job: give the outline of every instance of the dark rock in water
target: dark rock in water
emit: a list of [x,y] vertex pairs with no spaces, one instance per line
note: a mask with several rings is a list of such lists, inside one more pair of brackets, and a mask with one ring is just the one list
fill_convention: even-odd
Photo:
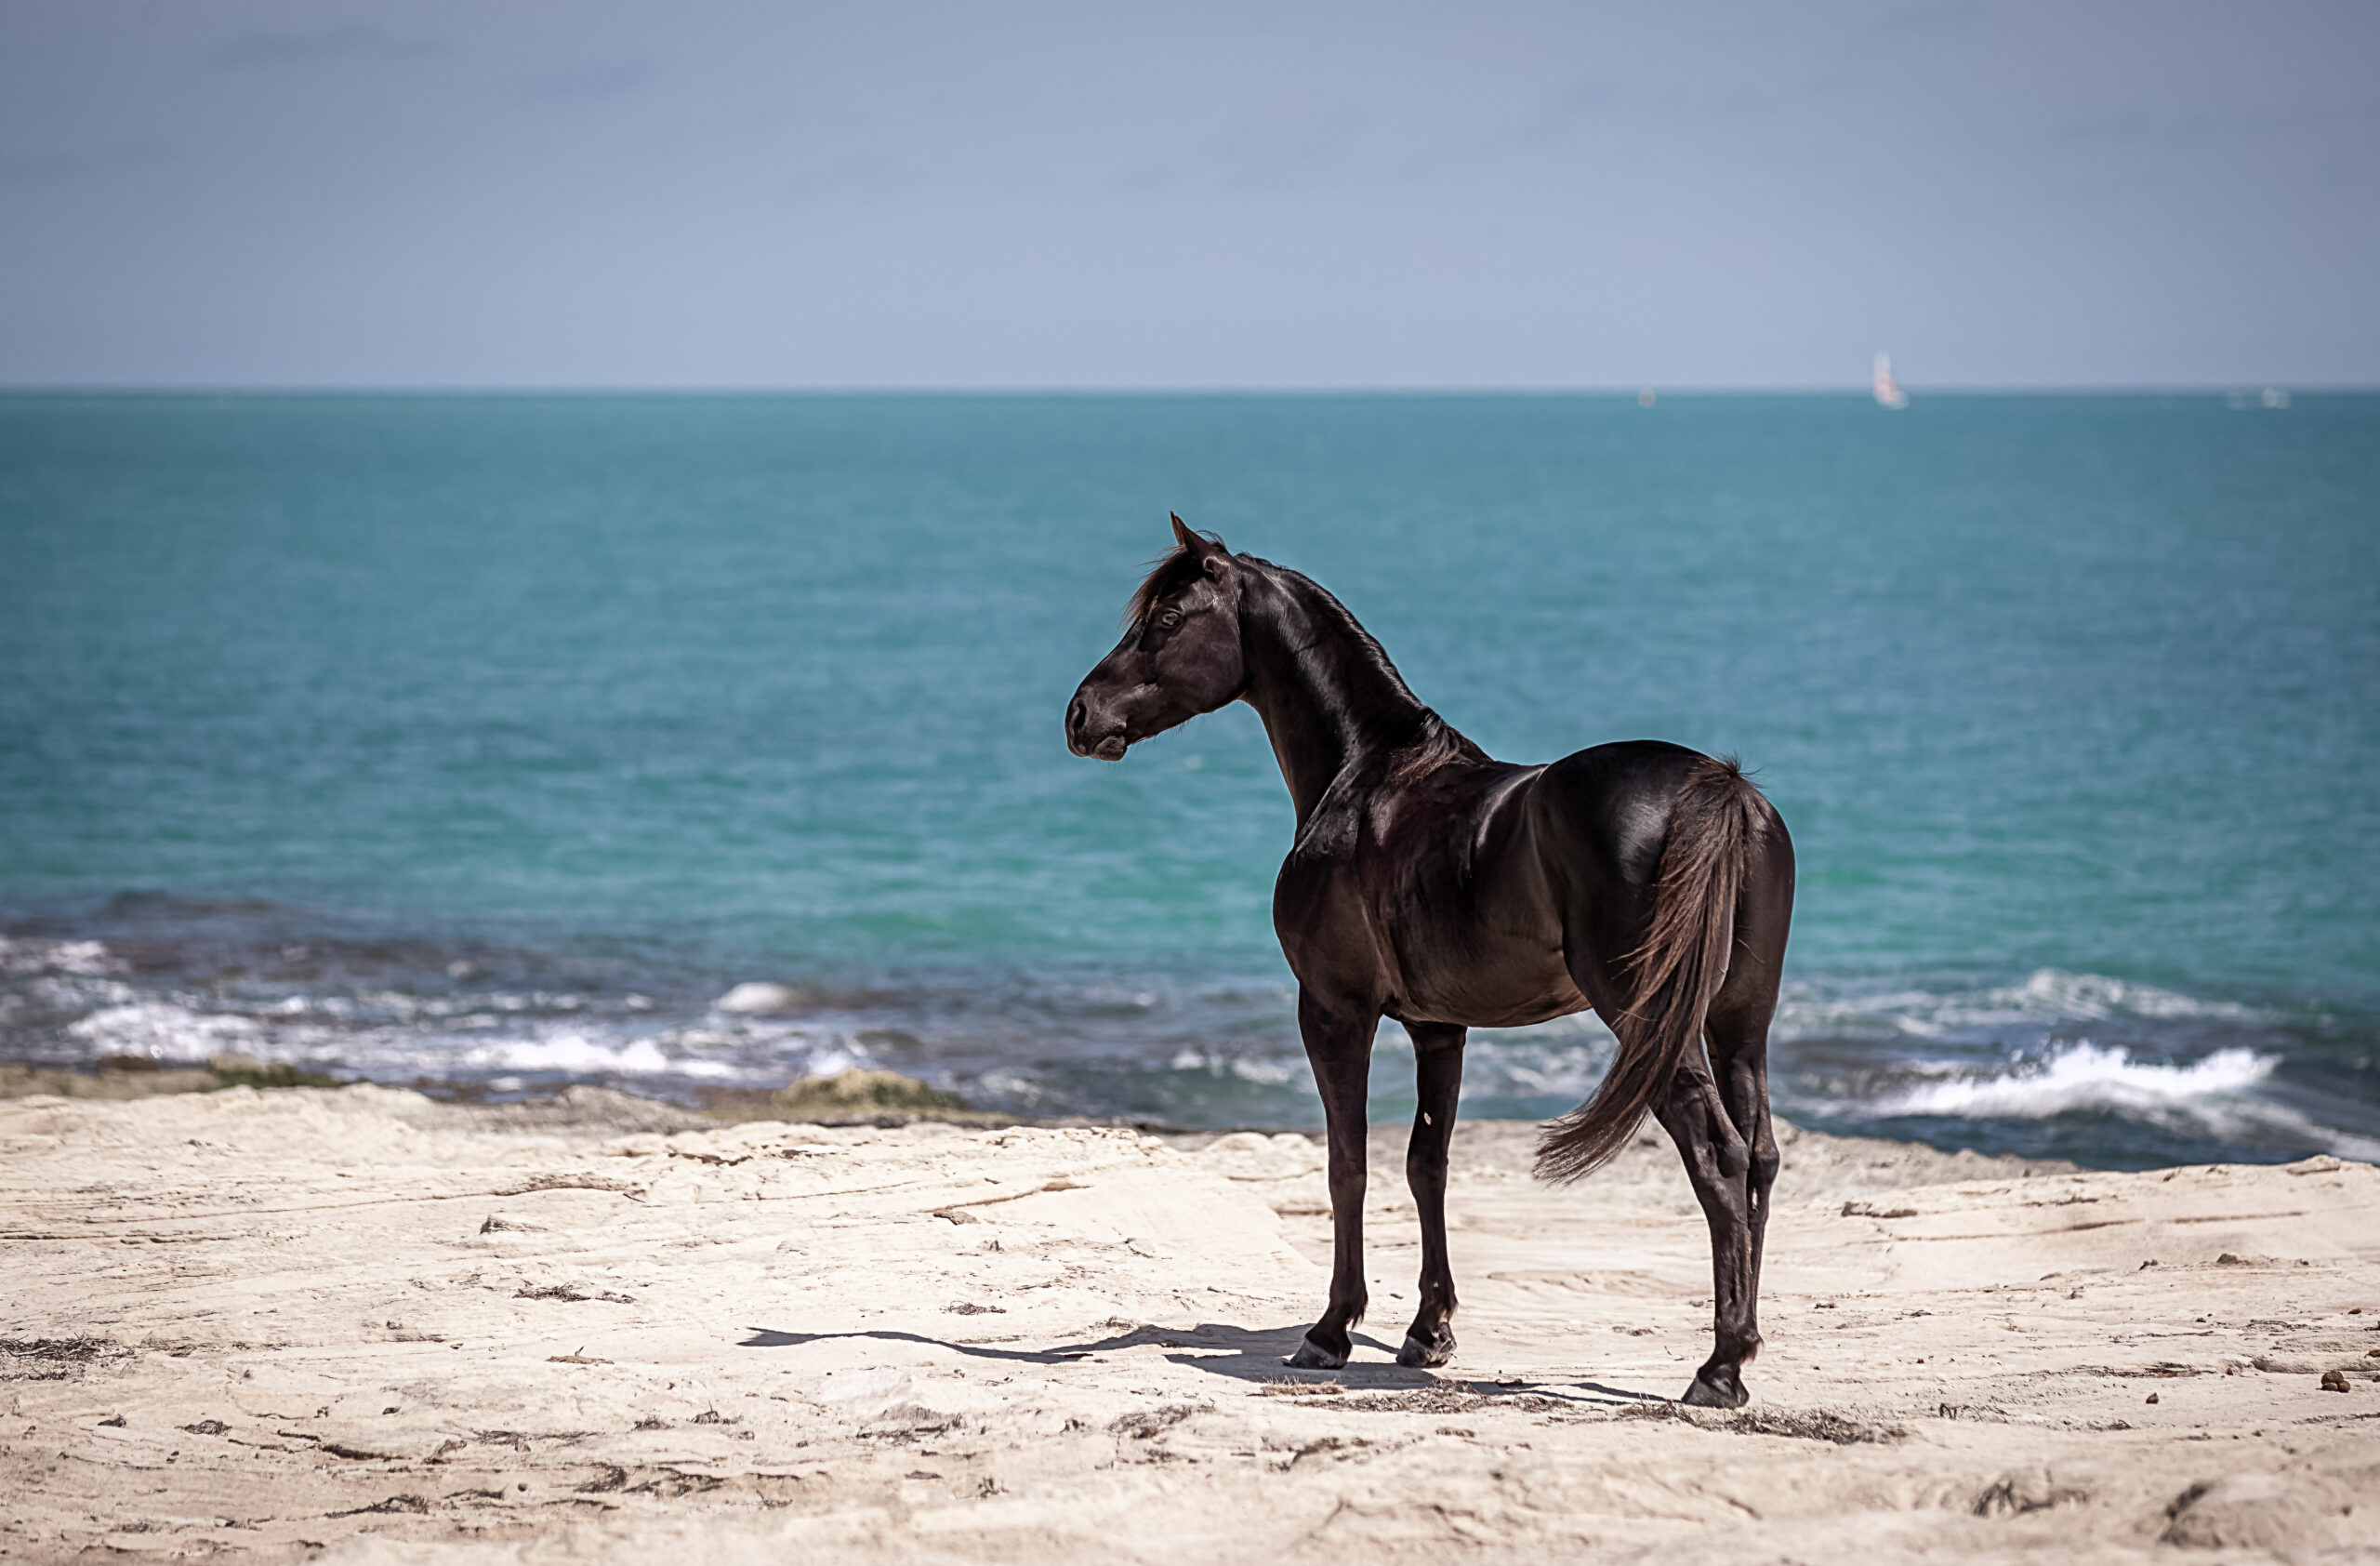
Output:
[[880,1113],[959,1112],[970,1108],[959,1095],[932,1088],[919,1081],[891,1071],[871,1071],[852,1067],[831,1077],[815,1077],[787,1086],[773,1095],[772,1106],[781,1110],[802,1115],[860,1115]]
[[260,1089],[300,1087],[337,1087],[346,1085],[346,1080],[321,1072],[307,1070],[286,1063],[270,1063],[234,1055],[218,1055],[210,1061],[208,1069],[220,1087],[245,1086]]
[[161,1061],[145,1055],[116,1053],[102,1056],[98,1063],[98,1068],[103,1071],[139,1072],[155,1072],[165,1068]]
[[225,1084],[211,1070],[162,1067],[152,1061],[138,1068],[89,1070],[0,1063],[0,1100],[39,1095],[116,1101],[138,1099],[174,1094],[208,1091]]

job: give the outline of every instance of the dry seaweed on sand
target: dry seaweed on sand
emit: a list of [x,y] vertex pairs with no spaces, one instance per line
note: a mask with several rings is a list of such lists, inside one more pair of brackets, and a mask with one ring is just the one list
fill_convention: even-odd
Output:
[[1751,1410],[1716,1413],[1703,1413],[1677,1403],[1646,1403],[1621,1410],[1620,1418],[1681,1420],[1706,1428],[1741,1434],[1770,1435],[1792,1439],[1821,1440],[1837,1445],[1890,1443],[1905,1439],[1910,1431],[1899,1426],[1860,1420],[1828,1410]]
[[81,1375],[93,1367],[129,1359],[133,1351],[111,1339],[80,1334],[62,1338],[0,1337],[0,1380],[36,1381],[64,1380]]
[[[1601,1413],[1593,1405],[1570,1399],[1530,1392],[1483,1392],[1465,1387],[1442,1384],[1413,1388],[1353,1393],[1334,1400],[1334,1405],[1353,1412],[1439,1414],[1463,1413],[1490,1410],[1520,1413],[1593,1416]],[[1283,1387],[1277,1395],[1343,1391],[1336,1383],[1304,1387]]]

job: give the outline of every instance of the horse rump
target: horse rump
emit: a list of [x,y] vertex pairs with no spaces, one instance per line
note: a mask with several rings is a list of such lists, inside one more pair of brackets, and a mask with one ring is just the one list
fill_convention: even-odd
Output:
[[1575,1110],[1549,1123],[1540,1138],[1535,1167],[1538,1177],[1555,1183],[1572,1182],[1594,1171],[1625,1146],[1701,1037],[1708,1010],[1727,975],[1739,897],[1751,851],[1765,829],[1773,810],[1733,757],[1704,758],[1694,763],[1675,796],[1659,867],[1651,920],[1644,941],[1620,964],[1629,982],[1629,1002],[1608,1020],[1619,1042],[1613,1064],[1594,1095]]

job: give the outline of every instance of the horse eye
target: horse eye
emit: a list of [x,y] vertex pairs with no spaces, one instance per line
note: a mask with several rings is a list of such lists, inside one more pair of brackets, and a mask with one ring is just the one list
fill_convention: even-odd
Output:
[[1183,616],[1179,610],[1168,609],[1159,616],[1159,622],[1162,627],[1169,630],[1176,628],[1182,623]]

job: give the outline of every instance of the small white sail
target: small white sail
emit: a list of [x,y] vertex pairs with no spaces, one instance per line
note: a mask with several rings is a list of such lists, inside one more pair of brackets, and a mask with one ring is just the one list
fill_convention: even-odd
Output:
[[1907,395],[1894,379],[1888,352],[1880,350],[1873,358],[1873,392],[1876,404],[1888,408],[1905,408],[1908,405]]

